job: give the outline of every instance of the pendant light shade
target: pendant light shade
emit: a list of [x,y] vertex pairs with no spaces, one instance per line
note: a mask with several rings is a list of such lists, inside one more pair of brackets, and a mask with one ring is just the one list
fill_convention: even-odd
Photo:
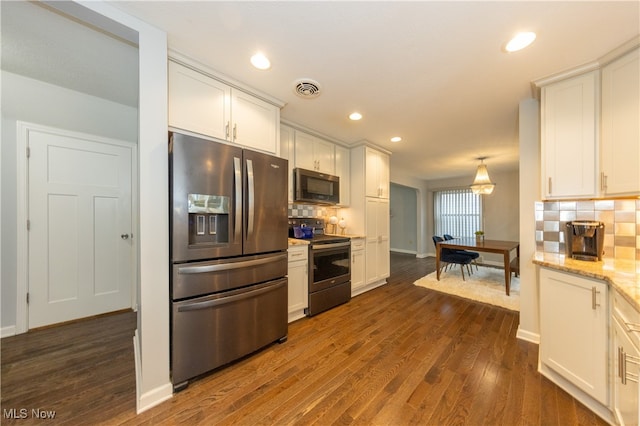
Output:
[[470,188],[474,194],[490,194],[494,191],[495,184],[491,182],[488,173],[487,168],[483,161],[487,157],[478,158],[481,162],[477,169],[476,175],[473,183]]

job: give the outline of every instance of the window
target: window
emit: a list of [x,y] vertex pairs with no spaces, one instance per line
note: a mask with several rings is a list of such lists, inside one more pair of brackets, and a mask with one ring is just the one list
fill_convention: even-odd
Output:
[[434,192],[434,212],[435,234],[441,236],[444,234],[449,234],[455,237],[473,237],[475,232],[482,229],[482,197],[478,194],[473,194],[471,190],[467,189],[454,189],[438,191]]

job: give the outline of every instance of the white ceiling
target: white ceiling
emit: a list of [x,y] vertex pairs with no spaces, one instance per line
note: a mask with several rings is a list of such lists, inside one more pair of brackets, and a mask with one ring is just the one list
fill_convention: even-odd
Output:
[[[531,96],[531,81],[595,60],[640,33],[640,2],[574,2],[483,2],[432,2],[328,1],[324,2],[268,1],[225,2],[211,1],[114,1],[113,6],[167,31],[169,47],[247,85],[286,102],[281,114],[283,119],[302,125],[349,144],[365,139],[392,151],[391,168],[424,179],[473,175],[479,156],[487,156],[488,170],[512,170],[518,167],[517,113],[519,100]],[[520,30],[532,30],[538,33],[537,41],[527,50],[510,54],[503,53],[502,47],[508,38]],[[293,94],[293,82],[300,78],[311,78],[322,84],[322,94],[314,99],[303,99]],[[263,51],[273,62],[269,71],[258,71],[250,66],[249,57],[257,50]],[[350,122],[346,116],[356,109],[365,116],[360,122]],[[388,139],[397,135],[404,137],[402,142],[393,144]],[[44,47],[48,51],[56,52],[56,43]]]

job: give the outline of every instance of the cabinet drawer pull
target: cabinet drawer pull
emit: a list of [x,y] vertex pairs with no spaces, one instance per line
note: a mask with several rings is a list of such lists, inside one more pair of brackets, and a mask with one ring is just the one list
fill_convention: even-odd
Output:
[[595,286],[593,286],[592,289],[592,309],[595,310],[601,304],[597,303],[597,294],[601,293],[598,291],[597,290]]

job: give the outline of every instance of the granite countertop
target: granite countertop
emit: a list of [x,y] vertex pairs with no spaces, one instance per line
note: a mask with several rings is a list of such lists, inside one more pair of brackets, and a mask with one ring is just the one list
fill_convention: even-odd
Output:
[[[301,245],[306,245],[310,244],[310,241],[306,239],[288,238],[288,245],[290,246]],[[325,234],[327,235],[345,237],[352,239],[357,238],[365,238],[367,237],[363,235],[351,234]]]
[[310,240],[292,238],[288,238],[288,244],[289,246],[304,245],[308,245],[310,244]]
[[327,235],[343,237],[346,237],[351,239],[358,238],[366,238],[366,236],[365,235],[351,234],[325,234]]
[[625,260],[605,259],[601,261],[584,261],[567,258],[564,254],[559,254],[536,252],[533,259],[533,263],[542,266],[562,271],[573,273],[587,277],[603,280],[607,282],[619,292],[633,306],[640,312],[640,262],[629,260]]

